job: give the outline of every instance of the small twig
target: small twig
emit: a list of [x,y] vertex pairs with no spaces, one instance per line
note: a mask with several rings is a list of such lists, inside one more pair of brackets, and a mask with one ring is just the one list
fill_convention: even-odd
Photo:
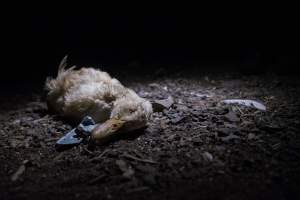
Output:
[[90,158],[90,162],[97,161],[95,160],[100,160],[104,155],[105,154],[109,151],[108,150],[104,150],[100,155],[91,159]]
[[26,168],[25,165],[21,165],[18,169],[11,177],[11,181],[16,182],[14,181],[18,180],[19,177],[24,173]]
[[126,153],[124,153],[123,156],[134,160],[147,163],[156,164],[158,163],[154,161],[149,159],[142,159],[131,155]]
[[88,148],[83,147],[83,149],[82,147],[83,151],[91,155],[93,155],[95,154],[87,149]]
[[237,108],[238,111],[243,115],[244,115],[244,112],[237,106],[234,107]]
[[29,162],[28,160],[24,160],[22,164],[18,169],[11,177],[11,181],[14,182],[18,180],[21,175],[25,172],[27,163]]
[[277,149],[282,145],[279,143],[275,143],[277,144],[272,145],[272,149],[276,150]]
[[140,187],[136,188],[135,188],[127,191],[128,194],[138,192],[147,191],[145,190],[150,190],[150,188],[145,186]]
[[107,175],[101,175],[89,181],[88,184],[92,185],[96,183],[97,183],[107,177],[105,176]]
[[55,158],[54,156],[53,161],[57,161],[63,157],[65,153],[66,152],[63,152],[59,153]]
[[59,137],[53,137],[55,138],[50,138],[43,140],[46,142],[51,142],[56,141],[60,139]]

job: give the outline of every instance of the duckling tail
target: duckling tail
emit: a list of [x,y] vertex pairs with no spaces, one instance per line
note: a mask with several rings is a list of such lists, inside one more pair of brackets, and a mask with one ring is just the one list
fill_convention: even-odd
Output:
[[61,61],[58,68],[58,75],[60,75],[63,71],[64,73],[66,66],[67,68],[67,61],[68,55],[65,55]]

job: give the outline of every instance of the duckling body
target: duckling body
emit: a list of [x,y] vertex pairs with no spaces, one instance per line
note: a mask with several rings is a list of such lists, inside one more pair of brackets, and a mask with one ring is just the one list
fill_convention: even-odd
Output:
[[128,131],[144,127],[146,124],[152,113],[152,106],[150,102],[145,99],[140,97],[132,90],[123,86],[117,79],[113,78],[107,73],[97,69],[91,68],[82,68],[78,70],[74,70],[75,66],[65,70],[66,64],[66,56],[60,64],[57,77],[54,79],[47,79],[46,84],[46,89],[48,90],[47,101],[48,108],[62,116],[77,122],[87,115],[91,116],[95,121],[97,123],[102,123],[112,119],[122,121],[122,129]]

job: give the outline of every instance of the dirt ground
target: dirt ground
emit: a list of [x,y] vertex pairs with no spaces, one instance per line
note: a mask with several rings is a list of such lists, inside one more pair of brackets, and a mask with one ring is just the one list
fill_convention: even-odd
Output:
[[[300,122],[300,81],[295,77],[281,76],[269,74],[259,75],[242,75],[237,73],[207,74],[196,76],[177,74],[168,76],[159,71],[154,77],[149,76],[130,78],[122,77],[121,81],[127,86],[135,90],[138,94],[151,100],[163,99],[173,96],[175,103],[170,108],[154,114],[146,131],[123,137],[90,151],[84,144],[62,152],[57,152],[54,147],[56,141],[73,127],[58,116],[48,113],[42,92],[23,91],[0,95],[0,199],[149,199],[298,199],[300,195],[300,136],[299,132]],[[219,102],[229,98],[241,98],[259,100],[267,106],[266,112],[234,105],[224,105]]]

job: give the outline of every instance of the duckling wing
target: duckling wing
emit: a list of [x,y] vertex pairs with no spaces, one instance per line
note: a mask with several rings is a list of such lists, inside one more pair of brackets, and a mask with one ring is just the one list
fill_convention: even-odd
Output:
[[93,82],[91,83],[79,85],[70,89],[65,95],[64,100],[64,104],[62,110],[62,115],[75,120],[80,121],[84,116],[88,115],[92,117],[96,122],[101,122],[106,120],[109,118],[112,108],[112,102],[105,99],[106,90],[106,85],[102,83],[97,83]]

